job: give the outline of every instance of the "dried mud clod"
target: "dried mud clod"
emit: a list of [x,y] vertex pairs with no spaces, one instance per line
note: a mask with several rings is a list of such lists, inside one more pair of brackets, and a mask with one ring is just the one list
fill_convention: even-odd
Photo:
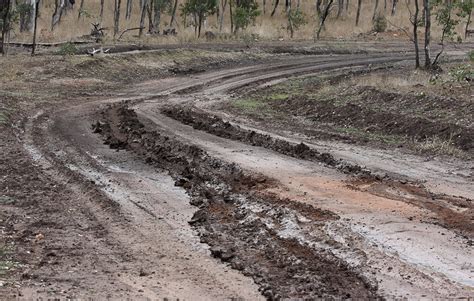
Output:
[[169,117],[191,126],[196,129],[210,133],[217,136],[246,143],[254,146],[258,146],[273,150],[282,154],[301,159],[324,163],[329,166],[334,167],[347,174],[356,175],[360,177],[369,178],[380,180],[380,176],[374,174],[358,165],[352,164],[336,159],[330,154],[325,152],[321,152],[303,143],[296,144],[280,139],[274,138],[269,135],[256,132],[252,130],[247,130],[223,120],[222,118],[202,112],[192,108],[169,107],[162,110],[162,112]]
[[[280,198],[264,190],[277,184],[262,175],[248,175],[237,165],[227,163],[212,157],[200,148],[186,144],[173,137],[169,137],[146,129],[139,121],[135,112],[122,104],[108,108],[101,113],[100,133],[111,147],[133,151],[149,163],[168,171],[175,180],[175,185],[185,188],[191,199],[191,203],[199,208],[189,223],[198,230],[202,242],[210,246],[211,255],[227,263],[233,268],[252,278],[259,285],[262,295],[271,301],[286,298],[376,298],[377,285],[358,273],[356,269],[336,257],[327,248],[337,248],[339,243],[330,239],[322,228],[329,222],[338,219],[337,215],[311,206]],[[302,156],[309,153],[305,146],[298,146],[294,149]]]

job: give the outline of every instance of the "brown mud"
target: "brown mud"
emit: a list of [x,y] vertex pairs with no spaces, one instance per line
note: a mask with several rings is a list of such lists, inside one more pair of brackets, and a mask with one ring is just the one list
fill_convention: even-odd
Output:
[[243,129],[237,125],[232,124],[215,115],[210,115],[204,112],[191,108],[170,107],[162,110],[164,114],[185,124],[189,125],[198,130],[202,130],[217,136],[246,143],[255,146],[267,148],[282,154],[301,159],[324,163],[329,166],[334,167],[345,173],[360,176],[379,179],[379,177],[373,175],[367,170],[357,165],[351,164],[335,158],[329,153],[325,152],[321,152],[302,143],[297,144],[291,143],[285,140],[275,138],[269,135],[256,132],[257,131]]
[[[106,144],[113,148],[131,150],[138,154],[148,163],[170,172],[176,181],[175,185],[184,187],[191,197],[191,203],[200,208],[190,222],[199,232],[202,241],[210,245],[212,255],[230,264],[232,268],[243,271],[244,275],[252,277],[259,286],[262,293],[267,299],[294,298],[376,298],[377,285],[369,281],[329,252],[316,252],[305,238],[317,233],[326,222],[339,218],[332,213],[286,199],[282,199],[260,190],[276,184],[263,176],[246,174],[237,165],[227,163],[211,157],[204,151],[196,146],[188,145],[176,139],[145,129],[138,119],[136,113],[123,105],[118,105],[101,112],[101,120],[93,125],[94,131],[103,135]],[[293,227],[297,228],[298,235],[292,233]],[[317,240],[324,237],[311,237]]]
[[[300,159],[324,163],[328,166],[333,167],[347,174],[357,176],[353,180],[349,181],[348,186],[359,191],[366,191],[372,194],[402,201],[435,212],[439,218],[442,225],[469,239],[474,238],[474,225],[472,221],[474,217],[474,205],[472,200],[466,198],[432,193],[419,183],[412,183],[405,180],[395,180],[386,175],[382,178],[357,165],[347,163],[340,159],[336,159],[329,153],[321,153],[303,143],[297,144],[273,137],[268,134],[258,133],[252,130],[243,129],[239,126],[226,121],[215,115],[211,115],[198,109],[189,107],[169,107],[162,110],[165,115],[193,127],[194,129],[201,130],[220,137],[270,149],[279,153]],[[449,206],[461,208],[462,212],[458,212]]]

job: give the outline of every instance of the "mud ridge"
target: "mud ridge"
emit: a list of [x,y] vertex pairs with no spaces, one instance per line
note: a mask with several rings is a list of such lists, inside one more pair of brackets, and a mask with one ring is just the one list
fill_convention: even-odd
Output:
[[336,214],[286,199],[281,199],[265,191],[265,188],[278,184],[262,175],[247,174],[237,165],[224,162],[210,156],[203,150],[193,145],[186,144],[173,137],[166,136],[154,131],[148,131],[139,120],[135,112],[122,104],[105,109],[101,114],[100,120],[93,125],[94,132],[99,133],[104,137],[105,143],[118,150],[123,149],[135,152],[147,162],[168,171],[175,180],[175,185],[183,187],[190,196],[192,204],[200,208],[189,223],[196,228],[203,242],[208,244],[212,255],[252,278],[259,285],[261,293],[268,299],[275,300],[286,298],[338,298],[376,298],[377,285],[360,274],[346,263],[337,258],[329,251],[329,246],[337,249],[338,243],[330,239],[323,230],[325,223],[339,218]]
[[215,115],[210,115],[193,108],[169,107],[162,110],[163,113],[169,117],[191,126],[198,130],[204,131],[223,138],[239,141],[255,146],[263,147],[295,158],[324,163],[330,167],[334,167],[347,174],[356,175],[365,178],[372,178],[380,181],[380,176],[374,174],[358,165],[352,164],[339,159],[334,158],[330,153],[322,152],[310,147],[304,143],[295,144],[282,139],[273,138],[269,135],[256,132],[252,130],[247,130],[232,124]]

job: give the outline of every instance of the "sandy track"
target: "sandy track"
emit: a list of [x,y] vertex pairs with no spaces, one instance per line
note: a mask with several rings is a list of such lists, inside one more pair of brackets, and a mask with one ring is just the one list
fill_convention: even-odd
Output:
[[[186,103],[197,99],[217,101],[216,95],[247,85],[257,84],[293,75],[316,73],[320,71],[354,66],[401,61],[407,57],[382,55],[377,58],[358,56],[346,56],[296,57],[285,62],[219,71],[145,83],[124,91],[124,99],[134,101],[139,115],[161,132],[177,135],[186,141],[200,146],[214,156],[240,165],[250,171],[260,172],[281,182],[281,187],[273,191],[283,196],[335,212],[343,218],[326,226],[327,234],[337,240],[346,242],[346,247],[331,251],[350,262],[365,275],[379,282],[381,295],[404,297],[406,293],[413,297],[430,296],[466,296],[472,293],[473,277],[470,259],[474,255],[464,239],[452,231],[431,223],[437,219],[433,212],[392,197],[388,194],[376,195],[367,187],[347,188],[348,177],[323,166],[289,158],[264,149],[252,147],[194,130],[160,114],[160,107],[167,103]],[[90,125],[95,119],[95,112],[107,103],[118,102],[122,99],[109,99],[49,112],[49,119],[40,113],[30,119],[25,146],[35,160],[59,181],[66,181],[64,167],[81,175],[83,180],[91,180],[111,199],[120,204],[123,215],[116,224],[108,224],[106,215],[102,220],[114,242],[133,257],[128,266],[131,270],[114,277],[114,285],[100,281],[91,283],[96,289],[110,291],[112,287],[124,287],[128,289],[124,296],[165,297],[197,299],[242,297],[249,300],[260,297],[256,285],[248,278],[211,258],[187,222],[195,211],[182,189],[174,187],[174,183],[168,175],[142,163],[129,153],[115,152],[102,145],[100,138],[91,133]],[[116,269],[103,261],[103,269]],[[104,215],[100,208],[96,207],[98,217]],[[148,271],[157,268],[159,272],[152,274]],[[140,276],[142,268],[147,277]]]

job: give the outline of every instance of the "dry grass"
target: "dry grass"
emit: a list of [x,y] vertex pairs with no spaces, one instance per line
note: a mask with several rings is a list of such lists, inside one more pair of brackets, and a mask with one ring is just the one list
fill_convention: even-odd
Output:
[[451,139],[449,140],[445,140],[438,137],[434,137],[427,139],[422,142],[413,142],[413,146],[418,152],[422,153],[426,153],[440,155],[445,155],[452,156],[460,158],[466,158],[469,156],[465,152],[455,146]]
[[[89,33],[91,28],[90,23],[99,21],[99,0],[89,0],[85,2],[84,9],[87,13],[78,19],[79,9],[77,5],[63,17],[62,23],[51,32],[51,19],[54,9],[54,0],[43,0],[41,7],[41,13],[39,17],[39,41],[48,42],[70,40]],[[355,27],[355,14],[357,1],[351,1],[348,13],[344,13],[338,20],[335,16],[338,9],[334,9],[327,23],[326,29],[323,33],[323,37],[330,38],[351,38],[356,37],[360,34],[370,32],[373,27],[372,20],[374,1],[370,0],[364,0],[362,8],[362,13],[359,26]],[[286,29],[287,23],[284,8],[284,1],[282,1],[276,15],[272,18],[270,14],[272,7],[272,1],[267,1],[266,14],[258,17],[256,23],[247,30],[251,33],[257,34],[264,39],[289,39],[289,35]],[[405,35],[398,29],[399,27],[408,28],[409,24],[408,18],[409,14],[405,2],[401,0],[396,16],[390,16],[389,8],[384,12],[382,1],[379,12],[386,14],[389,21],[389,32],[377,38],[391,39],[396,38],[406,39]],[[143,42],[151,44],[156,43],[186,43],[195,41],[194,29],[190,27],[184,28],[182,19],[178,15],[178,37],[145,37]],[[314,1],[301,0],[301,6],[309,23],[296,32],[294,39],[313,39],[317,22],[314,10]],[[139,1],[134,1],[133,11],[130,20],[125,20],[125,2],[122,6],[121,22],[120,26],[122,30],[128,28],[137,27],[139,23]],[[112,34],[114,1],[106,1],[102,25],[109,28],[108,33]],[[12,35],[12,40],[25,42],[31,40],[31,33],[20,33],[16,29]],[[204,31],[208,30],[217,32],[217,21],[216,16],[211,16],[206,23]],[[223,32],[230,32],[229,13],[227,9]],[[162,28],[169,26],[170,18],[167,14],[162,17]],[[125,40],[135,40],[136,32],[127,33]]]

